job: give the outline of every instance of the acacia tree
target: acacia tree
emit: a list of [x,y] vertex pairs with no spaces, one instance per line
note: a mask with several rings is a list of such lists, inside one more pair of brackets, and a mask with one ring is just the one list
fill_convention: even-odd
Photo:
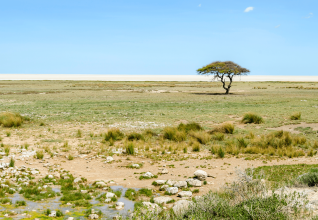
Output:
[[[242,67],[235,63],[231,61],[219,62],[221,61],[217,61],[209,64],[197,70],[197,73],[201,75],[214,75],[213,79],[215,80],[219,80],[223,83],[223,87],[226,91],[225,94],[229,94],[229,93],[233,79],[234,76],[247,75],[250,71],[247,69]],[[226,78],[228,78],[229,82],[226,86]]]

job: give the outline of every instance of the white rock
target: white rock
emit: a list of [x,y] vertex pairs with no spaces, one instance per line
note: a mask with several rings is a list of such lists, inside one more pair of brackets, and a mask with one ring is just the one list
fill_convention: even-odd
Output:
[[165,183],[169,185],[174,185],[176,182],[177,181],[169,180]]
[[192,196],[192,192],[190,191],[182,191],[178,193],[178,196],[182,198],[185,197],[191,197]]
[[49,180],[50,179],[53,179],[54,178],[53,175],[49,174],[51,175],[48,175]]
[[158,185],[162,185],[165,184],[166,180],[157,180],[154,182]]
[[143,177],[152,178],[154,175],[150,172],[145,172],[147,173],[143,174]]
[[170,172],[166,169],[163,169],[161,172],[161,174],[168,174]]
[[50,217],[56,217],[56,211],[51,211],[51,214],[47,215]]
[[170,187],[166,188],[166,191],[171,194],[173,195],[178,193],[178,188],[176,187]]
[[96,214],[90,214],[89,217],[89,219],[98,219],[100,217]]
[[196,179],[187,179],[186,182],[188,182],[191,186],[200,187],[202,186],[202,184],[200,180]]
[[182,215],[188,208],[191,203],[192,205],[192,202],[185,200],[180,200],[176,202],[173,207],[173,210],[176,215]]
[[194,176],[195,176],[200,180],[202,181],[206,179],[207,177],[207,173],[205,171],[201,170],[198,170],[194,172]]
[[79,178],[74,179],[74,183],[78,183],[82,181],[82,179],[78,177]]
[[107,192],[106,194],[106,198],[111,198],[115,196],[115,194],[110,192]]
[[103,182],[99,181],[101,182],[96,182],[96,184],[95,182],[96,186],[101,187],[105,187],[107,184]]
[[118,210],[123,209],[125,204],[122,202],[117,202],[116,205],[116,210]]
[[132,164],[132,167],[137,168],[141,167],[140,166],[139,164]]
[[107,156],[106,159],[107,162],[112,162],[114,160],[113,157],[109,156]]
[[172,200],[172,198],[164,196],[159,196],[161,197],[156,197],[154,198],[154,202],[158,204],[165,204],[170,201]]
[[184,188],[182,187],[187,187],[187,182],[185,181],[179,181],[175,183],[174,186],[175,187]]

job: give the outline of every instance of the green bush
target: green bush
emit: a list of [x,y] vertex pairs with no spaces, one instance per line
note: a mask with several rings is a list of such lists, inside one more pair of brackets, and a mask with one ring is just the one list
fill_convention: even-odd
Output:
[[290,116],[290,120],[300,120],[301,116],[301,113],[300,112],[296,112],[294,113]]
[[133,142],[128,142],[130,143],[126,144],[126,154],[130,155],[134,155],[135,153],[134,146]]
[[311,172],[304,174],[299,178],[300,182],[309,186],[310,187],[317,186],[318,184],[318,173],[317,171],[315,172]]
[[197,132],[192,131],[188,134],[195,139],[201,144],[207,144],[211,139],[211,138],[210,134],[207,133],[203,131],[195,131]]
[[200,144],[197,142],[195,142],[192,147],[192,151],[195,152],[200,152]]
[[222,133],[218,132],[214,134],[213,137],[214,140],[223,141],[225,137],[226,136]]
[[40,150],[36,151],[36,153],[35,157],[38,159],[43,159],[44,155],[43,151],[38,151]]
[[166,139],[178,142],[185,141],[187,136],[186,132],[184,131],[179,131],[178,129],[171,127],[166,127],[163,132],[164,132],[163,137],[165,139]]
[[0,112],[0,125],[3,125],[5,127],[19,127],[23,123],[23,119],[21,115],[17,113],[6,112],[2,112],[1,114]]
[[193,122],[189,123],[186,124],[180,123],[177,128],[178,130],[182,131],[182,130],[188,133],[188,132],[193,131],[200,131],[204,129],[197,123]]
[[23,201],[16,201],[15,206],[17,207],[22,206],[26,206],[26,201],[22,200]]
[[144,140],[144,139],[143,135],[136,132],[134,132],[130,133],[127,137],[127,138],[129,141],[140,140]]
[[111,141],[109,140],[117,141],[122,140],[124,136],[124,132],[123,134],[119,129],[115,128],[111,128],[113,129],[108,130],[104,137],[105,141]]
[[225,154],[225,153],[222,147],[220,146],[217,152],[218,157],[220,158],[224,158]]
[[15,161],[11,156],[10,160],[9,167],[14,167],[15,163]]
[[245,124],[253,123],[255,124],[259,124],[264,123],[264,121],[262,117],[254,113],[246,113],[243,117],[242,121],[241,122]]
[[246,141],[242,136],[241,138],[237,138],[238,146],[241,148],[246,148],[248,145],[249,144],[248,141]]

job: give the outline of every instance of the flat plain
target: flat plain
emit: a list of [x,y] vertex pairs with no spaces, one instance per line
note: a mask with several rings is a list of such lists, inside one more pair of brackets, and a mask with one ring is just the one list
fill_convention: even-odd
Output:
[[[297,177],[316,167],[317,162],[316,157],[318,146],[318,82],[234,82],[229,95],[225,95],[220,82],[118,82],[84,81],[0,81],[0,112],[11,112],[20,114],[24,120],[21,126],[0,128],[1,150],[3,154],[2,161],[8,163],[14,157],[16,167],[26,166],[28,169],[40,171],[33,180],[48,179],[48,175],[53,175],[57,180],[63,177],[62,173],[81,178],[84,182],[82,190],[90,190],[89,186],[96,186],[96,182],[102,182],[109,186],[122,186],[126,188],[138,188],[151,189],[152,195],[156,193],[168,195],[175,201],[179,200],[176,194],[159,190],[156,180],[184,181],[195,176],[194,171],[202,170],[208,173],[198,190],[189,190],[196,195],[205,195],[211,191],[219,191],[236,180],[236,170],[255,170],[255,175],[262,175],[269,187],[277,188],[282,186],[295,184]],[[244,117],[248,112],[262,118],[259,122],[244,122]],[[102,192],[91,188],[91,197],[102,198]],[[68,202],[77,207],[90,207],[85,203],[77,204],[75,199]],[[136,201],[150,201],[152,197],[141,195]],[[174,206],[172,202],[165,205],[168,209]],[[144,176],[149,171],[153,176]],[[28,212],[32,217],[37,216]]]

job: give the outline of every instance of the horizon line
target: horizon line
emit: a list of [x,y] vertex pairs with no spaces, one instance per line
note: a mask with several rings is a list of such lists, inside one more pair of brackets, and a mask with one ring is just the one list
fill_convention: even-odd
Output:
[[[53,80],[59,80],[82,81],[181,81],[212,81],[213,76],[193,75],[118,75],[110,74],[104,75],[96,74],[92,75],[88,74],[0,74],[0,81],[7,80]],[[236,81],[288,81],[311,82],[318,82],[318,76],[304,76],[268,75],[246,75],[242,76],[235,76]]]

